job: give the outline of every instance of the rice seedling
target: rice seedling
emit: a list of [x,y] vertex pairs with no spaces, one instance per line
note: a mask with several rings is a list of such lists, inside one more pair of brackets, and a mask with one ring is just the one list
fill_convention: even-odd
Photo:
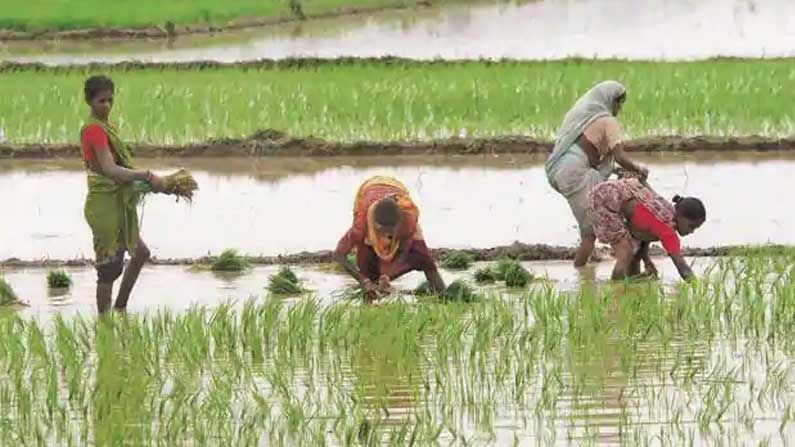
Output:
[[456,280],[449,284],[442,296],[443,299],[447,301],[464,302],[473,302],[481,299],[481,296],[477,293],[474,290],[465,280]]
[[50,270],[47,275],[47,283],[49,288],[54,289],[58,289],[69,288],[72,284],[72,280],[69,274],[64,270]]
[[0,306],[6,306],[18,302],[18,298],[11,286],[4,278],[0,277]]
[[494,283],[497,279],[496,275],[492,268],[485,267],[476,270],[473,275],[475,281],[479,284],[487,284]]
[[268,289],[271,293],[276,294],[288,295],[293,294],[300,294],[305,292],[296,274],[288,267],[284,265],[277,274],[272,275],[269,279]]
[[233,249],[228,249],[223,251],[211,265],[211,270],[218,272],[240,272],[247,269],[251,266],[245,258],[238,254],[237,250]]
[[527,286],[533,279],[532,275],[522,266],[517,262],[516,262],[507,267],[503,275],[506,286],[512,288],[522,288]]
[[[775,60],[719,60],[694,62],[556,61],[532,62],[431,62],[389,61],[285,62],[280,65],[249,68],[228,67],[199,69],[154,68],[106,70],[117,85],[115,119],[125,141],[156,144],[182,144],[220,138],[238,138],[252,135],[266,126],[296,137],[316,137],[334,141],[365,141],[426,140],[434,138],[527,135],[552,141],[564,113],[582,92],[601,79],[619,79],[632,91],[620,120],[633,139],[656,135],[703,135],[726,136],[749,135],[781,136],[795,134],[795,120],[790,106],[795,100],[795,92],[788,88],[795,59]],[[0,114],[8,143],[71,143],[82,122],[84,105],[78,87],[91,70],[87,69],[28,69],[5,70],[0,88]],[[369,101],[376,94],[382,101]]]
[[95,0],[87,0],[77,8],[52,0],[44,0],[37,8],[24,2],[13,0],[7,5],[10,12],[0,19],[0,29],[7,29],[25,31],[34,31],[44,29],[69,30],[88,28],[154,26],[158,27],[180,25],[222,25],[231,20],[255,17],[266,18],[287,18],[293,16],[301,18],[342,8],[365,6],[371,7],[388,6],[389,2],[381,0],[317,0],[310,2],[291,0],[287,2],[272,0],[259,1],[249,0],[235,0],[223,3],[201,0],[185,3],[173,3],[163,4],[148,0],[141,3],[124,3],[117,5],[113,13],[102,9],[102,3]]
[[452,252],[444,257],[441,262],[442,267],[451,270],[465,270],[469,268],[473,262],[472,256],[464,252]]
[[[547,285],[516,293],[480,297],[464,281],[454,282],[443,299],[387,302],[375,307],[346,302],[326,303],[312,299],[293,302],[270,298],[223,304],[215,308],[195,307],[181,313],[164,311],[95,320],[58,316],[49,324],[6,313],[0,319],[0,405],[4,409],[0,443],[42,444],[44,438],[60,444],[276,445],[494,443],[511,438],[517,443],[596,443],[608,436],[615,443],[631,445],[751,445],[765,439],[788,439],[793,435],[792,408],[795,386],[792,338],[795,307],[795,268],[770,274],[791,259],[780,255],[737,256],[722,261],[698,285],[605,284],[562,293]],[[718,288],[712,279],[725,277],[726,283]]]

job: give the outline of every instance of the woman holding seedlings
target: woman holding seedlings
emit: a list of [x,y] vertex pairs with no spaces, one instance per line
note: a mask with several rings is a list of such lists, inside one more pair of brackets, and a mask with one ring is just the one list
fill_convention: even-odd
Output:
[[[657,271],[649,256],[649,243],[655,241],[660,241],[675,265],[682,278],[686,280],[693,278],[693,272],[681,254],[680,240],[677,234],[685,236],[699,228],[705,222],[706,212],[703,204],[698,198],[674,196],[673,204],[657,194],[636,178],[604,181],[594,187],[589,197],[589,208],[593,221],[594,232],[600,241],[611,245],[615,251],[616,263],[612,275],[613,280],[635,277],[656,277]],[[640,268],[641,259],[644,263],[647,270],[641,275]]]
[[[113,283],[124,273],[114,308],[121,311],[126,308],[129,297],[144,263],[149,259],[150,252],[139,234],[137,210],[140,192],[149,189],[155,192],[165,192],[165,187],[162,179],[148,171],[134,169],[131,152],[125,143],[119,138],[117,129],[108,121],[114,99],[114,83],[106,76],[93,76],[85,81],[84,90],[85,99],[90,109],[90,117],[81,130],[82,157],[88,173],[88,191],[85,203],[84,214],[93,234],[93,244],[96,257],[97,283],[96,299],[99,313],[105,313],[111,306]],[[131,260],[123,273],[124,252],[130,253]]]
[[[390,281],[408,272],[415,270],[424,272],[432,291],[439,293],[445,291],[445,286],[430,252],[425,243],[418,221],[419,211],[412,200],[406,187],[394,178],[376,176],[365,181],[358,190],[354,201],[352,226],[340,240],[334,253],[334,259],[353,277],[360,283],[366,301],[372,301],[390,289]],[[356,262],[355,266],[347,259],[347,255],[355,248]]]
[[592,221],[588,214],[588,194],[595,185],[607,179],[614,169],[615,162],[626,170],[637,174],[644,180],[648,175],[648,170],[632,162],[625,152],[622,137],[622,132],[617,117],[626,99],[626,90],[622,84],[614,81],[605,81],[596,85],[578,100],[565,116],[557,136],[555,146],[545,166],[548,181],[553,188],[567,199],[580,231],[580,244],[575,257],[575,267],[585,266],[593,251],[596,238],[594,234]]

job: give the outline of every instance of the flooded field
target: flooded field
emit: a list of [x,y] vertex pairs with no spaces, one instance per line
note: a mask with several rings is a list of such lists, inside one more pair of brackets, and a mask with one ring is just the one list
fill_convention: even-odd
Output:
[[0,60],[54,64],[77,64],[136,60],[154,62],[210,60],[232,62],[269,58],[354,56],[359,57],[397,56],[420,59],[508,58],[525,59],[556,59],[569,57],[683,60],[723,56],[746,57],[785,57],[795,55],[795,3],[787,0],[649,0],[640,9],[634,0],[605,1],[598,0],[542,0],[513,2],[463,4],[406,11],[389,11],[379,14],[297,23],[257,30],[227,32],[212,36],[203,35],[179,37],[175,40],[133,41],[0,43]]
[[[367,306],[322,298],[266,298],[257,292],[269,271],[261,268],[240,279],[227,281],[170,267],[147,268],[128,316],[97,322],[87,318],[51,317],[52,308],[88,308],[90,269],[75,270],[76,287],[71,295],[42,297],[43,271],[7,271],[7,276],[23,294],[36,295],[21,319],[4,313],[0,319],[0,365],[6,372],[0,379],[0,403],[10,424],[0,425],[2,442],[50,445],[129,444],[274,445],[707,445],[712,446],[787,445],[795,434],[793,419],[795,347],[791,333],[795,317],[793,257],[764,255],[732,260],[696,260],[696,270],[710,280],[684,287],[667,280],[673,273],[663,260],[664,288],[654,283],[619,284],[591,283],[588,276],[603,277],[610,265],[601,264],[580,280],[567,263],[525,263],[526,268],[545,278],[526,290],[508,293],[493,288],[472,304],[411,300]],[[298,272],[310,285],[344,283],[339,277],[301,268]],[[239,299],[228,306],[205,298],[211,294]],[[399,283],[408,288],[418,279],[414,274]]]
[[[157,309],[168,309],[179,314],[195,306],[213,308],[225,302],[232,302],[238,311],[247,299],[263,300],[268,294],[266,287],[269,277],[278,271],[278,266],[257,267],[244,273],[225,273],[193,270],[186,266],[147,266],[142,273],[129,307],[131,313],[142,314]],[[29,306],[20,308],[20,315],[48,320],[57,314],[68,316],[80,314],[91,315],[96,311],[95,291],[96,273],[92,267],[66,268],[74,283],[70,289],[48,290],[45,278],[48,270],[37,268],[5,268],[2,274],[13,286],[20,299]],[[547,282],[557,290],[570,292],[609,279],[613,262],[606,261],[579,271],[572,268],[569,261],[524,262],[525,267],[539,279],[539,286]],[[315,298],[325,304],[332,304],[341,300],[346,287],[355,285],[353,280],[330,266],[293,267],[302,282]],[[415,272],[396,280],[395,287],[407,294],[406,298],[410,299],[410,293],[424,278],[421,273]],[[676,270],[666,258],[655,260],[667,287],[672,287],[678,277]],[[472,281],[472,273],[480,264],[476,264],[469,272],[443,271],[443,277],[447,283],[460,278]],[[695,273],[700,273],[714,261],[709,258],[693,259]],[[509,293],[507,289],[490,287],[483,290],[493,290],[499,293]],[[288,302],[302,297],[285,297]]]
[[[354,192],[364,179],[375,174],[392,174],[406,183],[420,206],[422,227],[431,247],[484,248],[519,242],[573,246],[579,238],[566,202],[547,185],[541,157],[505,156],[352,158],[265,158],[141,161],[163,173],[182,165],[194,172],[201,188],[193,204],[177,203],[166,197],[148,197],[141,212],[143,236],[157,258],[192,258],[219,253],[226,248],[235,248],[248,255],[276,255],[308,251],[331,250],[350,225]],[[651,170],[651,183],[662,195],[690,194],[699,196],[707,206],[707,222],[701,230],[683,240],[686,246],[705,247],[742,244],[795,243],[795,210],[779,206],[779,197],[795,187],[795,177],[783,174],[795,168],[795,158],[785,154],[733,153],[639,157]],[[4,215],[0,222],[0,259],[14,257],[26,260],[92,258],[91,236],[82,214],[86,179],[79,162],[26,162],[4,161],[0,170],[0,191],[6,191]]]

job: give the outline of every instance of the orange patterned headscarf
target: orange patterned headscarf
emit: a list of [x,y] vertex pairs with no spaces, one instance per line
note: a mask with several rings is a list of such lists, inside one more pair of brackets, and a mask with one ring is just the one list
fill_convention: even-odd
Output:
[[[397,180],[390,177],[378,176],[370,179],[363,183],[357,193],[354,205],[355,210],[366,213],[365,218],[366,225],[365,244],[371,246],[380,259],[388,262],[394,259],[400,247],[401,241],[405,236],[416,239],[422,239],[422,234],[418,223],[419,210],[411,199],[407,188]],[[399,231],[394,237],[390,238],[377,233],[374,212],[376,204],[384,198],[394,199],[401,212],[402,218],[400,225],[403,231]],[[376,197],[368,196],[368,192],[375,193]],[[367,204],[366,210],[362,209]],[[364,202],[369,200],[369,204]]]

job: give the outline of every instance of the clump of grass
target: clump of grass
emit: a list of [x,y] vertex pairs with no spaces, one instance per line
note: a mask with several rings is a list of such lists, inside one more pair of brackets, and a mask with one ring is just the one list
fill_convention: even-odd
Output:
[[498,281],[504,281],[507,273],[517,262],[515,260],[508,258],[500,258],[497,262],[493,268],[495,274]]
[[469,268],[473,262],[473,258],[468,254],[464,252],[452,252],[444,257],[442,260],[441,266],[449,270],[465,270]]
[[449,284],[442,297],[446,301],[451,301],[472,302],[480,299],[480,295],[476,293],[472,287],[464,280],[457,280]]
[[52,270],[48,272],[47,279],[47,283],[49,288],[54,289],[61,289],[70,287],[72,284],[72,279],[66,271],[62,270]]
[[228,249],[223,251],[211,266],[211,271],[222,272],[240,272],[248,269],[250,265],[245,258],[238,254],[237,250],[233,249]]
[[0,278],[0,306],[4,306],[8,305],[13,304],[19,301],[17,296],[11,286],[4,278]]
[[297,276],[289,267],[285,266],[280,269],[280,271],[269,278],[268,290],[272,293],[286,295],[303,293],[305,290],[301,285]]
[[514,288],[522,288],[527,286],[531,282],[533,278],[529,271],[528,271],[517,262],[515,262],[507,267],[504,277],[504,280],[507,287]]
[[479,284],[488,284],[493,283],[497,280],[497,276],[493,269],[488,267],[484,267],[479,269],[475,271],[474,276],[475,281]]
[[[465,281],[460,279],[450,283],[445,291],[437,296],[446,301],[454,301],[471,302],[480,299],[480,295],[476,293],[472,287]],[[438,295],[432,291],[428,281],[422,281],[414,290],[414,295],[424,297],[435,296]]]

